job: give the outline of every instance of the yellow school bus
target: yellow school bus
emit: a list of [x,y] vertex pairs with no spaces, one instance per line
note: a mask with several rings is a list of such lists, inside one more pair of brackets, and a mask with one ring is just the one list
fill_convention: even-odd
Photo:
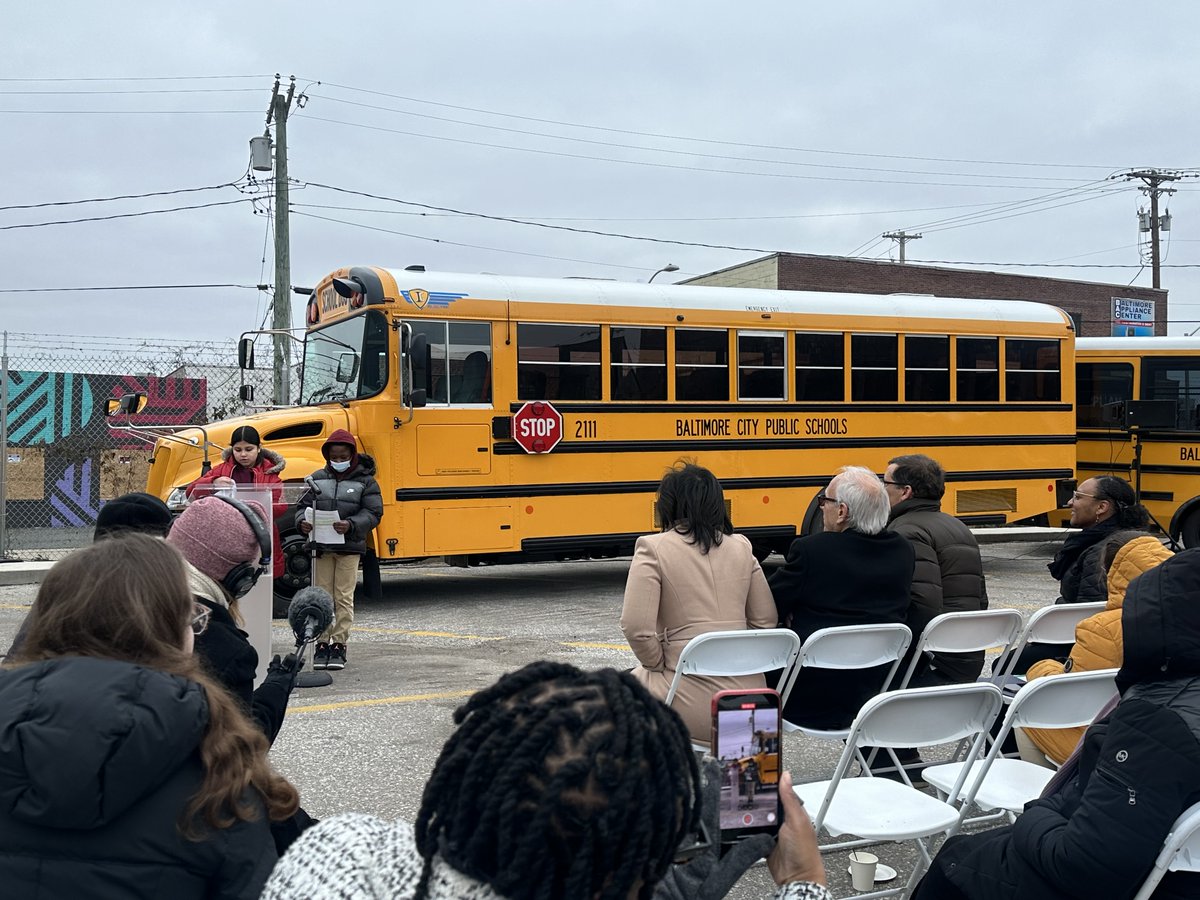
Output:
[[[468,275],[357,266],[338,270],[318,283],[309,301],[299,405],[206,426],[209,442],[224,447],[234,426],[249,422],[288,463],[284,476],[296,480],[323,465],[319,446],[335,428],[349,429],[377,463],[386,512],[372,540],[381,563],[439,556],[456,565],[630,554],[635,537],[654,530],[653,497],[664,470],[683,457],[714,470],[724,486],[734,525],[765,555],[820,524],[814,497],[842,465],[859,464],[881,473],[895,454],[925,451],[941,461],[949,476],[943,508],[972,524],[1000,524],[1054,511],[1074,470],[1074,352],[1070,320],[1055,307],[1029,302],[759,290]],[[157,446],[147,489],[172,498],[202,470],[201,449],[175,440]],[[283,594],[303,584],[309,560],[285,516]]]
[[1076,342],[1078,453],[1078,480],[1108,473],[1129,480],[1162,531],[1189,547],[1200,546],[1200,337],[1129,337],[1125,338],[1081,338]]

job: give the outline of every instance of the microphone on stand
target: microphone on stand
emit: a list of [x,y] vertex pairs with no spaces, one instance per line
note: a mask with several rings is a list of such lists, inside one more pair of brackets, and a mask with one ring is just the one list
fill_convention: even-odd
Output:
[[[298,668],[303,668],[308,647],[329,627],[334,617],[334,607],[331,595],[322,588],[310,585],[298,591],[288,606],[288,622],[295,636],[299,659]],[[296,686],[301,688],[331,685],[333,678],[326,672],[301,672],[296,680]]]
[[289,604],[288,613],[288,620],[296,639],[297,648],[312,642],[329,627],[334,617],[334,605],[331,595],[322,588],[310,585],[299,590]]

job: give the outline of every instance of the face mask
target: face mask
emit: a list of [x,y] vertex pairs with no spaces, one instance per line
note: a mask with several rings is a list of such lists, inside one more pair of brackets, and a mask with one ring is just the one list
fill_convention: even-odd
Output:
[[331,461],[329,464],[331,469],[332,469],[336,472],[341,473],[347,471],[351,465],[351,461],[341,461],[337,462]]

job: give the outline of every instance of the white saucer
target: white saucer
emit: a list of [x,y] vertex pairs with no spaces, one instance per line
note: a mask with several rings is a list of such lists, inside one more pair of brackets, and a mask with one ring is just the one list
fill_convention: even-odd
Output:
[[[874,883],[885,883],[894,880],[897,876],[897,872],[893,868],[882,863],[878,863],[876,869]],[[851,874],[851,870],[848,866],[847,874]]]

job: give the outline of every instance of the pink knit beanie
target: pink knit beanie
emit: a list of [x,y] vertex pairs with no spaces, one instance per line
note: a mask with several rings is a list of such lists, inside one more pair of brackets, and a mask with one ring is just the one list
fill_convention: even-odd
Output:
[[[240,510],[220,497],[204,497],[190,504],[173,524],[167,539],[196,569],[219,583],[238,564],[258,561],[261,554],[259,544],[252,527]],[[254,500],[242,500],[262,522],[268,521],[263,507]]]

